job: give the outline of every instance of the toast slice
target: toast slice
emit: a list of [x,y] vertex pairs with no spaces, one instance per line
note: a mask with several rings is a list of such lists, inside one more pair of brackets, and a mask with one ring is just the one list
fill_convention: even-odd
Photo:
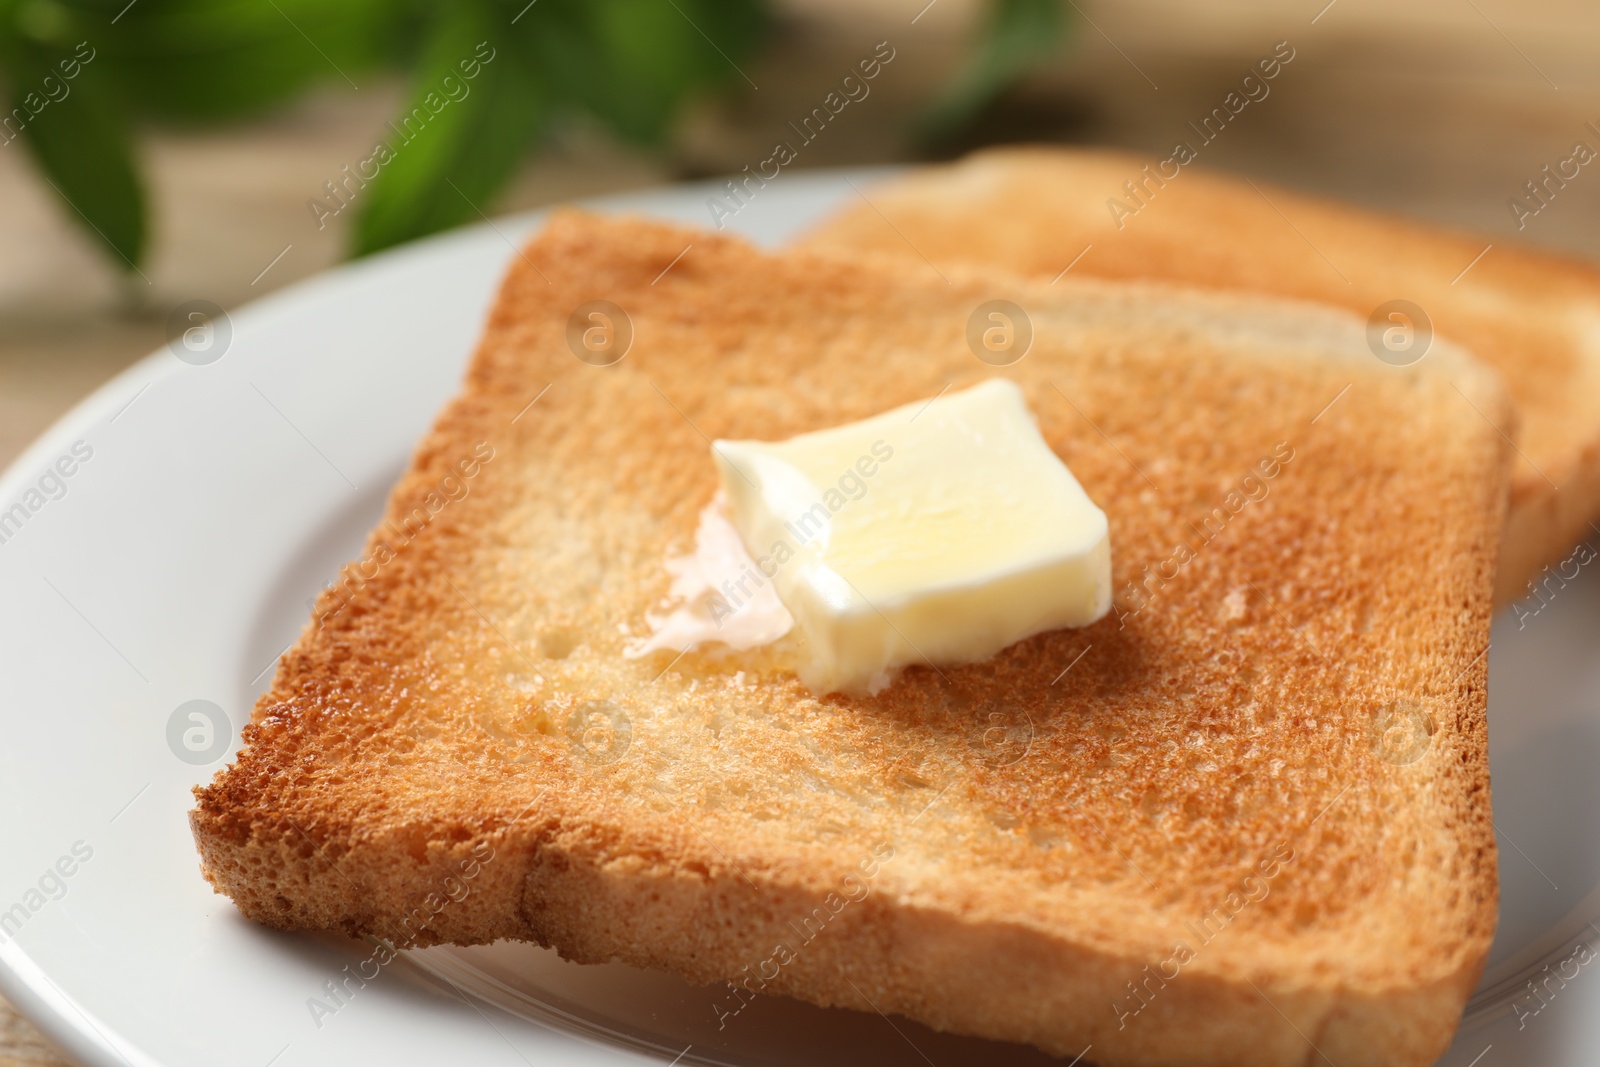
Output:
[[1464,345],[1499,372],[1521,416],[1522,436],[1496,582],[1497,606],[1525,596],[1531,579],[1591,532],[1588,523],[1600,515],[1600,271],[1590,264],[1499,240],[1450,231],[1207,171],[1114,151],[1029,147],[983,151],[955,164],[920,170],[872,190],[809,236],[802,245],[854,254],[870,248],[916,262],[989,264],[1049,281],[1071,265],[1070,276],[1158,280],[1331,303],[1366,317],[1388,301],[1406,299],[1423,308],[1435,330]]
[[[464,385],[420,446],[362,560],[345,569],[256,708],[238,759],[201,790],[191,818],[206,877],[248,916],[276,927],[337,929],[408,945],[526,938],[582,962],[618,960],[708,983],[707,1013],[726,1022],[756,992],[910,1016],[933,1026],[1116,1064],[1305,1065],[1319,1049],[1340,1065],[1429,1063],[1447,1045],[1491,940],[1498,902],[1485,740],[1485,643],[1510,452],[1491,422],[1513,418],[1494,376],[1447,344],[1414,369],[1383,366],[1366,349],[1360,320],[1333,309],[1091,280],[1042,285],[996,276],[895,270],[808,254],[765,255],[734,239],[647,222],[561,214],[513,262]],[[980,665],[909,668],[878,697],[815,697],[796,680],[794,646],[624,656],[670,587],[663,560],[687,547],[716,486],[711,438],[778,438],[859,418],[1000,374],[1021,385],[1048,441],[1109,516],[1119,605],[1096,625],[1031,637]],[[971,309],[999,293],[1029,310],[1035,336],[1025,358],[1005,368],[978,361],[965,340]],[[625,309],[634,339],[620,362],[579,361],[569,343],[573,310],[598,299]]]

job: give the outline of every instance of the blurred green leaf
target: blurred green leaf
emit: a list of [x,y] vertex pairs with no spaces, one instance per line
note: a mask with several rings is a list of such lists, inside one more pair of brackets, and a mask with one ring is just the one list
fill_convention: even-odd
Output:
[[[585,9],[596,52],[604,65],[574,85],[583,89],[582,102],[623,137],[645,144],[658,143],[686,91],[715,77],[705,56],[705,41],[686,18],[664,0],[615,0]],[[713,53],[709,59],[722,62]]]
[[32,49],[12,53],[8,62],[9,116],[14,126],[19,115],[28,117],[19,134],[73,218],[127,270],[136,270],[145,249],[147,235],[143,191],[119,109],[113,104],[110,84],[83,67],[75,78],[66,78],[61,64],[76,62],[71,55]]
[[327,81],[359,88],[358,79],[394,55],[405,21],[407,7],[389,0],[144,0],[127,10],[114,29],[106,26],[92,36],[102,54],[101,61],[127,90],[130,103],[144,113],[169,119],[203,121],[252,115],[292,98],[315,83]]
[[508,49],[495,46],[494,39],[504,43],[493,8],[481,0],[454,0],[438,10],[419,64],[412,97],[385,142],[393,157],[379,166],[377,177],[356,195],[363,200],[355,229],[354,252],[365,254],[477,218],[510,176],[547,118],[547,102],[539,84]]
[[[688,101],[705,91],[749,80],[743,68],[767,29],[769,0],[148,0],[0,0],[0,76],[21,116],[39,113],[24,137],[50,180],[80,218],[121,262],[136,266],[146,241],[143,202],[124,121],[148,118],[204,122],[247,116],[288,101],[318,83],[364,87],[378,69],[396,67],[412,72],[413,94],[380,155],[338,179],[346,186],[323,205],[328,214],[357,210],[353,248],[364,253],[466,221],[486,209],[547,126],[574,112],[586,113],[620,136],[648,148],[663,144]],[[927,138],[946,136],[970,120],[1016,79],[1055,52],[1063,27],[1059,0],[992,0],[981,42],[964,70],[924,115],[919,130]],[[28,103],[54,62],[87,48],[95,58],[47,114]],[[468,78],[462,61],[479,63]]]
[[608,105],[595,110],[620,133],[644,144],[659,144],[684,101],[698,89],[729,83],[742,83],[744,76],[735,68],[736,57],[746,60],[763,27],[761,7],[751,3],[703,0],[617,0],[592,7],[599,44],[608,61],[608,76],[603,83]]
[[980,45],[965,67],[923,114],[915,131],[924,143],[939,141],[963,127],[1016,80],[1056,53],[1060,45],[1064,24],[1060,0],[993,0]]
[[[603,4],[574,0],[541,0],[531,5],[519,0],[459,0],[438,10],[424,30],[415,91],[389,143],[395,155],[366,190],[355,233],[354,251],[364,254],[466,221],[486,211],[535,137],[561,109],[586,110],[622,137],[647,145],[660,144],[686,99],[699,89],[739,79],[732,56],[746,56],[764,25],[760,0],[611,0]],[[481,42],[496,55],[468,85],[469,94],[434,111],[428,107],[430,91],[437,108],[446,76],[461,79],[460,61],[471,58]]]
[[603,4],[556,0],[542,0],[524,13],[516,25],[517,41],[527,61],[535,68],[552,99],[586,110],[625,138],[647,146],[659,145],[684,102],[698,90],[743,79],[734,64],[748,56],[766,24],[762,4],[754,0],[612,0]]

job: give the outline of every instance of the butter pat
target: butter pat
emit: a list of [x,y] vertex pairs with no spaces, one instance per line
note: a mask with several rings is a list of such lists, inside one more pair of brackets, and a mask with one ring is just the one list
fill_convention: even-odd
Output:
[[1044,441],[1018,386],[993,378],[978,386],[897,408],[865,420],[776,442],[718,440],[712,449],[736,528],[761,574],[772,583],[806,641],[799,677],[813,692],[878,692],[905,664],[958,664],[986,659],[1018,640],[1046,630],[1087,625],[1109,611],[1111,596],[1108,520]]

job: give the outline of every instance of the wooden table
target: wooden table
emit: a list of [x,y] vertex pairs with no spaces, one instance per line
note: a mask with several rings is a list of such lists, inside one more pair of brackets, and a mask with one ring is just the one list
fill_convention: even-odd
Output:
[[[1208,164],[1488,232],[1496,242],[1519,235],[1505,201],[1580,138],[1600,148],[1586,121],[1600,122],[1600,86],[1590,60],[1600,39],[1598,18],[1573,0],[1549,0],[1517,10],[1483,0],[1484,18],[1469,5],[1453,15],[1361,0],[1340,0],[1312,24],[1321,0],[1290,19],[1280,5],[1244,0],[1205,6],[1144,2],[1085,5],[1099,30],[1081,26],[1067,55],[981,122],[975,138],[1093,141],[1155,151],[1168,149],[1188,120],[1208,112],[1257,58],[1289,39],[1297,57],[1275,82],[1272,95],[1208,149]],[[152,131],[141,141],[157,216],[148,279],[120,280],[57,208],[16,145],[0,149],[0,461],[8,461],[83,395],[135,359],[161,346],[165,312],[186,299],[205,298],[231,307],[338,262],[345,237],[341,220],[319,232],[305,204],[325,179],[362,152],[399,98],[393,85],[321,94],[272,119],[205,135]],[[688,124],[672,159],[647,159],[582,130],[570,134],[530,166],[497,208],[504,211],[703,174],[730,172],[766,156],[775,133],[811,107],[877,40],[891,40],[898,53],[869,98],[807,150],[807,167],[911,159],[900,133],[915,108],[952,69],[972,4],[946,0],[912,27],[907,20],[924,2],[883,4],[869,15],[835,0],[810,0],[786,22],[772,52],[751,70],[761,91],[702,109]],[[1600,258],[1600,172],[1583,172],[1519,236]],[[62,1067],[37,1033],[0,1001],[0,1067]]]

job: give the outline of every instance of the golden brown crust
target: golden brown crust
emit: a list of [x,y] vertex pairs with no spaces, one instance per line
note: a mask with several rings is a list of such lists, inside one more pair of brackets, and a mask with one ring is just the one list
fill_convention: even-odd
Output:
[[[948,282],[821,256],[766,256],[720,236],[572,214],[557,216],[512,266],[461,394],[446,407],[392,496],[388,519],[283,663],[234,763],[202,790],[191,818],[207,877],[250,917],[278,926],[340,929],[414,943],[532,939],[584,962],[615,959],[833,1004],[900,1012],[943,1027],[1121,1064],[1304,1064],[1307,1034],[1340,1063],[1425,1064],[1445,1047],[1492,938],[1497,899],[1483,715],[1491,566],[1503,512],[1509,449],[1487,421],[1511,418],[1494,378],[1448,345],[1408,372],[1371,360],[1357,321],[1334,310],[1099,282],[1035,283],[950,270]],[[995,373],[1020,383],[1047,439],[1110,518],[1119,610],[1091,628],[1038,635],[979,665],[908,671],[878,698],[813,697],[795,681],[784,650],[627,660],[621,650],[668,588],[662,558],[691,541],[697,514],[716,489],[708,438],[785,436],[875,413]],[[997,370],[975,360],[964,339],[970,310],[998,293],[1029,308],[1036,339],[1022,362]],[[569,312],[595,298],[626,308],[636,336],[627,358],[605,369],[578,362],[565,341]],[[1148,567],[1165,575],[1144,607],[1124,588]],[[1181,543],[1196,545],[1192,561],[1167,566]]]
[[[1045,279],[1054,278],[1088,245],[1071,274],[1120,279],[1155,280],[1327,302],[1366,316],[1387,300],[1406,299],[1423,307],[1439,332],[1463,344],[1500,372],[1522,417],[1521,456],[1516,466],[1507,529],[1502,539],[1495,598],[1498,606],[1527,595],[1527,581],[1593,531],[1588,525],[1600,512],[1600,272],[1592,264],[1496,239],[1454,232],[1188,166],[1162,183],[1141,171],[1156,160],[1115,151],[1030,147],[987,150],[951,166],[928,168],[869,191],[870,205],[856,203],[828,221],[800,246],[846,253],[873,250],[916,262],[989,264]],[[1123,185],[1136,182],[1137,200]]]

